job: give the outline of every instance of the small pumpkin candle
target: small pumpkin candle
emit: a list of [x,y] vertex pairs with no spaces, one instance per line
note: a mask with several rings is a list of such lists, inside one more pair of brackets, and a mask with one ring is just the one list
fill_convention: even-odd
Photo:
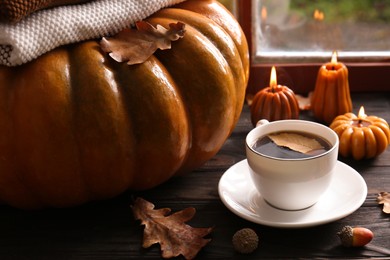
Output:
[[271,70],[270,82],[269,86],[257,92],[252,101],[251,108],[251,120],[253,125],[256,125],[257,122],[262,119],[267,119],[268,121],[272,121],[284,119],[297,119],[299,116],[299,108],[298,101],[294,93],[291,89],[286,86],[280,85],[277,84],[276,70],[273,66]]
[[345,113],[347,114],[337,116],[333,121],[330,126],[338,135],[340,140],[339,145],[339,154],[345,157],[352,157],[356,160],[367,159],[372,158],[380,154],[386,150],[390,142],[390,132],[388,123],[382,118],[375,116],[366,116],[363,105],[359,111],[358,117],[352,113]]
[[317,77],[316,84],[311,101],[311,108],[316,118],[321,121],[330,124],[336,116],[352,111],[352,103],[350,95],[348,76],[348,68],[342,63],[337,61],[337,53],[333,51],[331,62],[325,64],[319,69]]

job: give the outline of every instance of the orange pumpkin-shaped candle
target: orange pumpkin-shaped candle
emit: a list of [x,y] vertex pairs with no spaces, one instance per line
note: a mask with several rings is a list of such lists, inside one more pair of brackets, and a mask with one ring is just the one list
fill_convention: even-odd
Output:
[[299,107],[297,99],[294,93],[291,89],[286,86],[279,85],[277,84],[276,73],[275,67],[272,67],[270,81],[270,85],[256,93],[253,99],[251,106],[251,120],[253,125],[256,125],[257,121],[263,119],[267,119],[268,121],[272,121],[284,119],[297,119],[299,116]]
[[337,61],[337,53],[333,51],[331,62],[325,64],[319,69],[315,87],[311,102],[311,107],[315,117],[319,120],[328,124],[330,124],[336,116],[352,111],[352,103],[350,95],[348,76],[348,69],[344,64]]
[[376,116],[366,116],[362,106],[357,117],[354,113],[345,113],[347,114],[337,116],[329,127],[334,130],[338,135],[340,140],[339,145],[339,154],[345,157],[352,157],[356,160],[367,159],[372,158],[380,154],[386,150],[390,142],[390,132],[388,123],[383,119]]

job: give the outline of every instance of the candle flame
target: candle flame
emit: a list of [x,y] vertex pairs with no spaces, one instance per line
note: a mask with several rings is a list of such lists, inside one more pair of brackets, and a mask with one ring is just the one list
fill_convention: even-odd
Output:
[[363,118],[367,117],[367,114],[366,116],[364,108],[365,107],[361,106],[359,111],[358,114],[358,118]]
[[277,86],[277,81],[276,70],[274,66],[273,66],[271,70],[270,82],[269,86],[270,84],[270,88],[271,86],[272,88]]
[[317,8],[314,12],[313,17],[315,20],[320,21],[324,20],[324,14],[323,12],[318,10]]
[[333,51],[331,61],[331,63],[337,63],[337,51]]
[[261,19],[262,21],[266,21],[267,17],[267,9],[264,5],[261,10]]

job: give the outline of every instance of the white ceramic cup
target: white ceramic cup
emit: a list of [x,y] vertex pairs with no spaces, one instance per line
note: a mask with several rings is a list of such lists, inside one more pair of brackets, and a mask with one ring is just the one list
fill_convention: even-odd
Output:
[[[338,136],[333,130],[326,126],[318,123],[302,120],[281,120],[270,122],[266,120],[261,120],[256,127],[249,132],[246,138],[246,153],[251,177],[262,198],[271,205],[277,208],[285,210],[299,210],[307,208],[315,204],[325,192],[328,188],[333,174],[333,170],[337,162],[339,142]],[[260,138],[272,133],[292,131],[304,132],[322,137],[329,143],[331,147],[328,151],[316,156],[300,159],[284,159],[267,156],[255,151],[253,147],[256,141]]]

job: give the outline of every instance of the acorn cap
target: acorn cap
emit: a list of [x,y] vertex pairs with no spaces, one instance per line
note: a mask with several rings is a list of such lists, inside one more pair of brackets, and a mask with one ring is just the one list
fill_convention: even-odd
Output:
[[343,246],[350,247],[353,245],[353,228],[350,226],[344,226],[341,230],[341,231],[336,234],[339,236],[339,237]]
[[247,254],[251,253],[258,248],[259,239],[256,233],[253,229],[248,228],[244,228],[236,232],[233,236],[232,241],[234,249],[238,252],[243,254]]

